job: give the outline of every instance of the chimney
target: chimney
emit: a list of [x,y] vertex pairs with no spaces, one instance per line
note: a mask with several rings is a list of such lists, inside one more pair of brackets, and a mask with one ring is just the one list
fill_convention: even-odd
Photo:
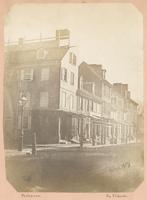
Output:
[[56,40],[67,39],[71,38],[70,37],[70,31],[67,29],[63,29],[59,30],[56,30]]
[[70,42],[70,31],[67,29],[63,29],[59,30],[56,30],[56,41],[58,41],[59,48],[60,47],[68,47]]

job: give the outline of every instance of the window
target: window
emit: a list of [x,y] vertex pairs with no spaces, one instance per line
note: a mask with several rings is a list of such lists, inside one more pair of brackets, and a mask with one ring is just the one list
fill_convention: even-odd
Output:
[[47,107],[48,105],[48,92],[41,92],[40,95],[40,107]]
[[74,85],[74,74],[75,73],[71,72],[70,77],[70,84],[73,85]]
[[66,92],[62,92],[61,95],[61,105],[62,107],[66,107],[66,103],[67,105],[66,100]]
[[49,68],[42,68],[41,71],[41,81],[44,81],[49,80]]
[[77,96],[77,109],[80,110],[80,98],[81,97]]
[[74,96],[72,95],[70,95],[70,110],[73,110],[74,106]]
[[21,72],[21,78],[20,76],[21,80],[23,80],[29,81],[33,80],[33,69],[29,68],[25,68],[27,69],[22,69]]
[[89,100],[89,111],[93,111],[93,101],[91,100]]
[[62,80],[67,82],[67,69],[66,68],[62,68],[61,73],[61,78]]
[[76,55],[71,52],[70,51],[69,58],[69,63],[73,65],[76,65]]
[[101,111],[101,105],[99,104],[97,104],[97,112],[100,113]]
[[97,105],[94,101],[93,103],[93,111],[96,112],[97,112]]
[[82,89],[83,89],[83,78],[84,77],[80,76],[80,82],[79,80],[80,83],[79,88]]
[[73,53],[73,65],[76,65],[76,57]]
[[85,103],[85,111],[88,111],[88,100],[86,98]]
[[80,110],[83,110],[83,100],[80,96]]
[[86,111],[85,105],[86,99],[83,98],[83,111]]
[[89,100],[87,100],[87,104],[86,111],[89,111]]

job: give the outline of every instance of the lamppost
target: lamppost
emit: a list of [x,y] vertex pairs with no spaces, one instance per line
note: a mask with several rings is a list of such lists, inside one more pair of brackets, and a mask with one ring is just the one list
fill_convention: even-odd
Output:
[[27,98],[24,96],[22,96],[19,100],[18,104],[19,102],[20,111],[20,130],[19,141],[18,150],[21,151],[23,150],[23,133],[24,135],[23,130],[23,115],[24,107],[27,101]]

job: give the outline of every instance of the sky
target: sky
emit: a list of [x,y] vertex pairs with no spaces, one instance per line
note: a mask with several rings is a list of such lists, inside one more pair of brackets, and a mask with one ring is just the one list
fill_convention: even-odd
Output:
[[141,14],[132,4],[126,3],[99,3],[95,4],[17,4],[12,7],[5,18],[5,41],[15,41],[22,36],[26,39],[40,38],[40,32],[42,37],[50,37],[55,36],[55,31],[58,29],[64,29],[66,28],[70,30],[71,40],[71,45],[77,46],[79,54],[79,62],[85,61],[90,64],[102,64],[105,69],[107,70],[106,77],[111,83],[118,82],[127,83],[130,91],[131,91],[131,96],[135,101],[143,103],[143,18]]

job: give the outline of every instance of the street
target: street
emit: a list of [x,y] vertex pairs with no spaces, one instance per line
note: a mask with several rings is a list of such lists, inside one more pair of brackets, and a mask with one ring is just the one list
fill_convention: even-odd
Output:
[[37,156],[33,156],[29,154],[19,155],[6,157],[6,172],[8,181],[15,187],[17,191],[22,192],[130,192],[135,190],[143,180],[143,144],[130,144],[126,145],[121,145],[111,146],[96,148],[85,148],[81,149],[78,147],[72,147],[42,150],[37,152]]

